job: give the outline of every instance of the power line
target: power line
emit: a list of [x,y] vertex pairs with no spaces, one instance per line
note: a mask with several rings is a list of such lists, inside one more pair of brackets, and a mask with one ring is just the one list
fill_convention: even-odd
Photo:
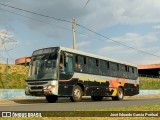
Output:
[[[34,18],[23,15],[10,11],[2,8],[0,8],[0,10],[2,10],[6,12],[20,16],[25,18],[33,20],[37,22],[39,22],[50,25],[55,27],[69,31],[73,31],[71,29],[60,26],[56,25],[46,22],[42,21],[38,19],[34,19]],[[75,32],[80,35],[85,35],[86,37],[86,35],[80,32],[76,32],[78,31]],[[87,37],[91,37],[89,36],[87,35]],[[98,39],[97,38],[97,40],[98,40]]]
[[[73,31],[71,29],[60,26],[55,25],[47,22],[42,21],[38,19],[33,19],[35,18],[30,17],[20,14],[14,12],[1,8],[0,9],[1,10],[2,10],[6,12],[20,16],[25,18],[33,20],[37,22],[39,22],[50,25],[55,27],[69,31]],[[80,32],[76,31],[77,34],[81,35],[85,35],[86,36],[86,34],[84,34]],[[91,37],[87,35],[88,36],[87,37],[94,38],[92,37]],[[97,39],[93,38],[96,40],[99,40]],[[8,51],[10,51],[9,49]]]
[[48,15],[43,15],[45,14],[38,13],[31,11],[20,8],[8,5],[1,3],[0,4],[2,6],[4,6],[15,9],[25,12],[33,14],[44,17],[52,19],[59,21],[68,22],[69,23],[73,23],[71,21],[65,20],[60,18],[52,17]]
[[4,49],[6,53],[11,60],[13,60],[13,59],[8,52],[5,46],[4,45]]
[[2,8],[0,8],[0,10],[6,11],[6,12],[18,15],[19,16],[23,17],[36,21],[50,25],[54,26],[55,27],[60,28],[65,30],[72,31],[71,29],[60,26],[59,26],[46,22],[36,19],[23,15],[10,11]]
[[87,0],[87,1],[84,7],[86,7],[90,1],[91,0]]
[[[24,17],[28,19],[29,19],[39,22],[46,24],[51,25],[55,27],[63,29],[69,31],[73,31],[71,29],[60,26],[56,25],[46,22],[42,21],[38,19],[33,19],[35,18],[30,17],[20,14],[14,12],[1,8],[0,9],[1,10],[2,10],[6,12],[14,14],[19,16]],[[84,34],[80,32],[76,32],[78,31],[75,32],[82,35],[86,35]],[[87,35],[89,38],[90,36]],[[98,39],[97,38],[97,40],[98,40]]]
[[[77,26],[82,27],[82,28],[87,30],[95,34],[104,38],[113,42],[122,45],[120,46],[125,46],[126,47],[137,51],[140,52],[153,56],[158,57],[160,57],[160,56],[150,53],[144,51],[133,47],[132,46],[128,46],[128,45],[122,43],[108,37],[94,31],[84,26],[77,23],[76,24]],[[46,15],[45,15],[38,13],[27,10],[26,10],[19,8],[15,7],[0,3],[0,5],[15,9],[26,12],[37,15],[44,17],[49,18],[56,20],[66,22],[71,23],[73,22],[69,21],[62,19],[53,17]],[[12,12],[10,12],[18,15],[21,15],[13,12]],[[20,16],[27,17],[23,15],[22,15]],[[88,0],[87,3],[89,2]],[[6,9],[5,11],[7,11]],[[27,18],[29,18],[28,16]],[[30,19],[32,19],[31,17]],[[42,22],[41,20],[40,22]]]
[[129,46],[127,45],[117,41],[108,37],[96,32],[88,28],[77,23],[76,25],[83,28],[84,29],[85,29],[95,34],[104,38],[113,42],[121,45],[122,46],[124,46],[128,48],[133,49],[140,52],[150,55],[157,57],[160,57],[160,56],[150,53],[144,51],[133,47],[131,46]]

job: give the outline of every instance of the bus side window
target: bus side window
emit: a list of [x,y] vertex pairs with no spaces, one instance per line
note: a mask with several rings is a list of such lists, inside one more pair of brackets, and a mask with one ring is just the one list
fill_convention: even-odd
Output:
[[84,62],[82,66],[82,70],[84,71],[81,72],[87,73],[87,60],[86,56],[83,56],[84,61],[83,59]]
[[92,73],[92,65],[93,63],[92,58],[88,57],[88,64],[87,65],[88,69],[88,73]]
[[107,69],[109,70],[110,69],[110,65],[108,61],[107,62]]
[[94,71],[94,73],[99,75],[100,73],[101,75],[100,67],[100,63],[99,59],[95,59],[96,61],[96,65]]
[[84,64],[84,60],[83,56],[77,55],[76,54],[75,61],[75,71],[79,72],[83,72],[83,68],[82,70]]
[[107,75],[107,66],[106,61],[102,60],[100,60],[100,74],[104,76]]
[[65,74],[66,72],[66,66],[64,60],[64,54],[62,53],[60,57],[59,69],[61,74]]
[[73,72],[73,58],[71,57],[66,58],[68,59],[66,66],[66,72],[70,74],[74,73]]

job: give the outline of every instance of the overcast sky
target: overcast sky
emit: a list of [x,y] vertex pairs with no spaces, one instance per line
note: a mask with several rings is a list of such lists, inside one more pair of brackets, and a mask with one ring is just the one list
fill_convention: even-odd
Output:
[[[74,16],[77,23],[82,25],[95,31],[105,36],[129,46],[136,48],[155,55],[160,56],[160,14],[160,0],[90,0],[85,8],[86,0],[20,0],[0,0],[0,3],[20,8],[42,14],[71,21]],[[14,59],[25,56],[31,56],[32,52],[37,49],[54,46],[60,46],[72,48],[72,41],[71,24],[66,22],[58,21],[48,18],[41,17],[33,14],[24,12],[3,6],[0,5],[0,32],[7,30],[11,32],[11,38],[17,41],[17,44],[6,44],[6,49],[9,50],[7,55],[3,47],[0,50],[0,57],[8,57],[14,58],[9,62],[14,62]],[[160,57],[157,57],[146,54],[127,48],[90,32],[76,25],[76,37],[77,49],[80,50],[123,61],[138,65],[139,64],[147,64],[160,63]],[[12,13],[7,12],[2,9],[26,16],[27,17],[23,17]],[[5,61],[4,59],[0,58],[1,63]]]

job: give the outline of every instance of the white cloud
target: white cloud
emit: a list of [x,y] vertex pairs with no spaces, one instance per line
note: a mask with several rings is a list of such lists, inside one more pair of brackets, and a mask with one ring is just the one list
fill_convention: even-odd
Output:
[[84,38],[88,38],[90,36],[87,34],[79,34],[79,36],[77,37]]
[[160,25],[155,25],[157,26],[153,26],[154,29],[160,29]]
[[160,17],[158,11],[160,11],[160,1],[158,0],[113,0],[102,0],[100,1],[91,1],[89,5],[88,6],[89,11],[90,9],[90,14],[86,15],[85,19],[84,20],[85,25],[96,28],[104,28],[104,27],[113,25],[121,23],[124,24],[132,24],[147,23],[151,23],[160,21]]
[[77,43],[76,47],[79,48],[89,45],[91,42],[87,41],[85,41]]
[[138,47],[138,48],[142,47],[147,43],[153,43],[159,40],[158,36],[154,33],[149,33],[145,35],[141,35],[137,33],[126,33],[126,34],[120,37],[115,37],[111,38],[113,39],[124,44],[129,45],[134,47]]
[[13,31],[5,30],[7,29],[4,29],[0,30],[0,49],[4,48],[5,45],[8,44],[6,45],[11,44],[17,44],[17,41],[13,39],[12,40],[13,35]]
[[[28,0],[24,1],[20,0],[13,1],[9,0],[1,0],[1,2],[9,5],[21,8],[46,15],[58,18],[66,19],[71,21],[73,16],[76,18],[76,22],[82,24],[87,27],[91,28],[96,31],[106,29],[107,27],[122,24],[130,25],[150,23],[156,23],[160,21],[160,17],[159,13],[160,9],[160,0],[91,0],[85,8],[84,7],[87,0],[66,0],[68,1],[60,0],[47,0],[47,2],[43,0]],[[50,27],[53,25],[48,25],[53,24],[57,26],[62,26],[71,29],[71,24],[63,22],[56,21],[52,19],[42,17],[28,13],[22,12],[5,7],[0,6],[1,7],[7,10],[20,14],[49,23],[49,24],[43,24],[42,22],[38,22],[28,19],[9,13],[0,10],[0,26],[6,29],[6,25],[8,26],[14,26],[18,32],[21,26],[24,32],[26,31],[26,26],[30,27],[31,32],[39,32],[44,34],[45,38],[51,38],[56,40],[56,42],[53,42],[54,45],[59,44],[58,40],[63,40],[62,45],[66,45],[66,39],[71,40],[71,31],[67,32],[62,30],[55,27]],[[119,46],[111,42],[108,42],[109,44],[102,43],[98,41],[99,42],[89,42],[84,40],[89,40],[89,36],[93,39],[96,37],[92,34],[88,33],[88,31],[84,31],[80,27],[76,27],[76,31],[84,33],[87,35],[81,35],[77,37],[84,39],[83,42],[77,43],[77,49],[85,46],[89,49],[96,53],[97,52],[104,52],[103,55],[108,55],[111,57],[119,58],[123,57],[124,59],[128,60],[129,59],[133,61],[136,57],[134,56],[137,52],[133,50],[126,48],[122,46]],[[152,33],[144,34],[146,31],[141,36],[142,31],[136,32],[138,33],[129,32],[119,37],[111,37],[114,39],[124,44],[153,53],[158,54],[155,52],[159,51],[160,42],[158,42],[159,38],[158,33]],[[141,61],[150,58],[140,57]],[[158,24],[157,26],[153,26],[153,28],[158,29],[160,28]],[[28,39],[35,39],[31,34]],[[47,43],[40,42],[42,46]],[[101,31],[104,36],[106,31]],[[99,51],[94,51],[94,49],[98,49],[99,47]],[[98,40],[101,37],[96,36]],[[125,58],[124,54],[129,56]],[[88,46],[92,43],[93,46]],[[39,33],[37,37],[39,40]],[[29,32],[24,33],[29,34]],[[114,33],[111,34],[114,36]],[[36,46],[39,47],[39,45]]]
[[[91,0],[85,8],[84,7],[87,0],[66,0],[68,1],[60,0],[48,0],[47,2],[43,0],[30,0],[26,1],[16,0],[16,2],[12,2],[9,0],[2,0],[4,3],[28,10],[47,15],[51,16],[68,20],[72,21],[71,20],[73,16],[76,18],[76,22],[80,22],[86,26],[97,29],[102,29],[108,26],[111,26],[117,24],[133,24],[146,23],[150,23],[159,22],[160,20],[159,12],[157,11],[160,11],[160,1],[158,0],[105,0]],[[57,22],[51,19],[40,17],[32,14],[13,10],[13,9],[8,9],[21,14],[26,15],[32,18],[41,20],[46,22],[60,24],[63,26],[69,26],[61,22]],[[25,20],[27,21],[27,25],[34,29],[45,26],[45,25],[38,23],[34,22],[31,20]],[[11,20],[13,21],[14,16]],[[5,8],[6,10],[6,7],[2,7]]]
[[103,53],[104,52],[108,52],[115,51],[115,52],[119,50],[122,50],[124,48],[120,46],[112,46],[110,47],[104,47],[99,49],[99,52]]
[[141,35],[136,33],[126,33],[126,34],[120,37],[111,38],[118,41],[124,44],[136,48],[134,49],[138,49],[139,51],[125,47],[126,46],[116,45],[110,44],[110,46],[104,46],[100,48],[99,47],[98,54],[108,57],[109,55],[109,57],[124,61],[127,61],[131,63],[138,64],[146,63],[147,65],[150,61],[150,63],[155,63],[160,62],[159,58],[142,52],[140,51],[144,51],[151,54],[155,55],[160,56],[159,52],[160,48],[160,42],[158,42],[158,35],[154,33],[150,33],[145,35]]

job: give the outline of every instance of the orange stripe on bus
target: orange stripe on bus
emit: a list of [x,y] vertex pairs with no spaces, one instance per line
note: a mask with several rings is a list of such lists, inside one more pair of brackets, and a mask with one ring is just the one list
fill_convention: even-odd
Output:
[[121,83],[121,86],[125,86],[124,85],[126,81],[126,79],[123,79]]
[[110,87],[112,87],[117,88],[118,86],[117,82],[114,80],[110,80]]
[[116,82],[119,83],[120,78],[116,78]]

